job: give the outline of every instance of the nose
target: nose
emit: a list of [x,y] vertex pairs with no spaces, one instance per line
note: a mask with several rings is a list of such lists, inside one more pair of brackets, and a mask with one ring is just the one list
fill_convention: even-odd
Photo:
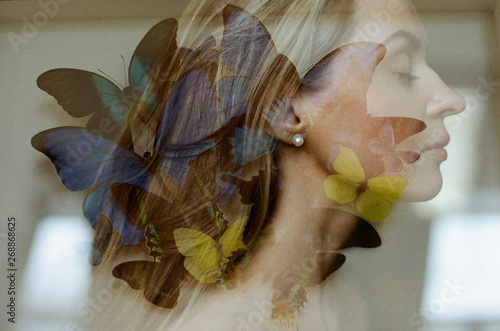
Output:
[[463,111],[466,106],[466,102],[464,98],[460,95],[454,91],[445,83],[443,81],[439,75],[432,70],[432,74],[435,76],[433,82],[429,86],[431,97],[429,102],[427,108],[428,115],[433,116],[440,116],[444,117],[459,113]]

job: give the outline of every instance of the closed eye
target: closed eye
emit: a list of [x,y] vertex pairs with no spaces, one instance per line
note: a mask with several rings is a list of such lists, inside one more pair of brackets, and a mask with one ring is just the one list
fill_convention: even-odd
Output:
[[398,73],[400,79],[411,81],[413,81],[419,79],[419,77],[417,76],[415,76],[408,72],[402,72]]

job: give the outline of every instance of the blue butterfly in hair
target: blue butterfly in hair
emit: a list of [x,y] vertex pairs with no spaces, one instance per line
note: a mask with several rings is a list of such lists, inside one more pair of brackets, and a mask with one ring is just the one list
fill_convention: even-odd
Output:
[[[265,26],[257,19],[242,9],[232,5],[228,5],[223,9],[224,30],[220,50],[220,59],[224,67],[237,75],[222,78],[217,84],[218,95],[226,110],[228,117],[236,117],[246,113],[255,111],[251,102],[252,96],[258,96],[258,100],[268,100],[270,104],[287,97],[291,94],[289,90],[276,88],[273,80],[276,73],[286,76],[286,81],[300,85],[300,78],[293,64],[284,54],[279,54]],[[258,131],[242,126],[234,130],[233,137],[229,138],[233,148],[231,152],[234,161],[243,166],[278,149],[281,145],[276,138],[268,134],[263,130]],[[272,109],[268,110],[261,109],[260,112],[272,128],[270,117]]]
[[152,151],[141,156],[120,146],[114,142],[103,137],[87,132],[84,128],[72,127],[61,127],[40,132],[31,139],[33,147],[51,159],[64,185],[71,190],[95,189],[86,197],[84,204],[84,214],[95,229],[100,214],[106,214],[112,221],[114,231],[118,231],[123,237],[122,245],[136,245],[144,239],[144,230],[134,227],[113,197],[108,187],[117,182],[126,182],[147,190],[149,186],[151,169],[158,167],[173,179],[181,187],[189,171],[188,162],[202,153],[215,147],[215,140],[206,138],[223,125],[225,118],[222,107],[212,88],[208,71],[197,69],[186,73],[173,87],[160,119]]
[[[83,70],[66,68],[58,68],[45,72],[38,77],[37,86],[54,97],[67,113],[74,117],[84,117],[92,114],[86,126],[88,132],[100,135],[112,140],[125,128],[130,108],[139,97],[143,105],[151,114],[156,110],[158,103],[157,97],[148,90],[154,78],[150,74],[163,53],[167,58],[163,61],[169,61],[173,72],[180,64],[177,49],[176,38],[178,25],[176,19],[170,18],[160,22],[150,29],[140,42],[132,55],[128,70],[129,85],[122,90],[108,79],[95,73]],[[122,142],[122,146],[128,148],[128,142]]]
[[[231,117],[250,111],[250,100],[252,93],[261,96],[262,91],[256,90],[250,90],[251,86],[257,86],[256,82],[262,82],[261,87],[264,91],[272,85],[273,73],[286,74],[288,81],[300,83],[300,78],[293,64],[284,54],[279,54],[269,33],[263,24],[257,19],[242,9],[232,5],[227,5],[223,11],[224,29],[220,52],[221,63],[228,69],[237,75],[223,78],[218,82],[217,87],[218,94],[225,107],[229,112]],[[280,91],[284,95],[274,97],[279,100],[290,91]]]

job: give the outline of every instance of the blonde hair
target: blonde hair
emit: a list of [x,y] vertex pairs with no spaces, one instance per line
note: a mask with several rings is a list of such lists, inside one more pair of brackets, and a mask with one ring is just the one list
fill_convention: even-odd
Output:
[[[191,1],[179,23],[180,30],[177,35],[178,51],[175,55],[164,53],[159,60],[150,88],[159,98],[158,111],[152,116],[143,110],[140,100],[135,106],[138,115],[130,119],[132,127],[138,123],[154,132],[162,113],[173,98],[175,88],[191,69],[183,68],[183,57],[186,49],[190,49],[189,54],[194,55],[195,68],[202,70],[213,84],[212,88],[196,91],[197,95],[180,116],[176,124],[194,134],[193,143],[202,140],[205,133],[214,140],[216,147],[189,161],[191,170],[184,184],[179,186],[161,172],[161,159],[150,169],[152,181],[151,192],[142,193],[142,203],[149,211],[149,215],[160,217],[163,228],[173,231],[177,228],[190,228],[216,239],[221,237],[221,231],[243,217],[248,217],[243,235],[243,243],[249,247],[267,223],[278,188],[278,159],[274,148],[247,163],[235,162],[228,139],[236,134],[236,130],[246,127],[242,144],[242,151],[255,149],[265,134],[273,134],[272,124],[266,114],[271,110],[286,111],[286,99],[290,99],[303,87],[301,79],[320,59],[340,46],[353,24],[354,0],[208,0],[204,1]],[[223,78],[243,76],[230,71],[221,58],[239,45],[223,45],[224,50],[216,47],[219,57],[211,59],[213,42],[208,36],[212,35],[218,45],[222,42],[226,29],[224,8],[238,8],[248,15],[253,23],[261,24],[270,32],[269,41],[261,59],[249,59],[259,64],[245,85],[235,78],[235,89],[240,95],[228,95],[229,105],[247,99],[246,108],[235,116],[227,108],[219,118],[208,118],[202,113],[205,109],[196,103],[201,100],[213,100],[212,95]],[[176,255],[165,262],[163,271],[150,271],[148,282],[157,283],[155,288],[162,288],[166,281],[173,281],[180,287],[198,287],[199,283],[193,280],[185,269],[179,267],[183,257],[179,253],[170,233],[170,245],[162,246],[163,252]],[[220,180],[238,188],[238,194],[231,191],[232,196],[225,197],[224,206],[216,206],[214,195],[219,189],[218,184]],[[207,195],[213,198],[209,202],[223,214],[227,223],[220,227],[214,226],[213,217],[207,217]],[[245,255],[245,250],[238,250],[225,262],[227,267],[235,265]],[[145,295],[151,302],[161,305],[161,297],[156,301],[154,289]],[[242,32],[254,33],[249,26],[234,26]],[[135,197],[128,197],[122,205],[136,205]],[[192,302],[194,292],[184,291],[189,296],[185,302]],[[208,49],[198,49],[203,42],[209,45]],[[247,58],[235,58],[235,66]],[[114,275],[123,278],[119,271]],[[167,203],[158,203],[163,198]],[[211,94],[206,98],[203,93]]]
[[[271,59],[262,59],[259,63],[260,67],[254,74],[262,79],[252,81],[252,85],[245,89],[246,96],[239,95],[239,99],[249,99],[252,110],[245,112],[244,124],[250,129],[264,130],[268,124],[261,115],[276,103],[274,96],[279,95],[292,98],[299,87],[301,77],[313,67],[320,59],[340,46],[353,24],[354,0],[274,0],[270,1],[256,0],[213,0],[209,1],[191,1],[179,22],[180,29],[177,40],[179,46],[195,49],[211,34],[220,44],[224,34],[223,11],[227,5],[237,6],[253,16],[264,25],[271,35],[271,46],[275,45],[278,54],[273,54],[267,49],[265,55],[283,56],[285,64],[276,66]],[[263,224],[263,219],[267,214],[271,196],[270,179],[271,169],[277,169],[275,157],[272,153],[259,160],[261,165],[253,165],[254,169],[264,170],[266,179],[261,183],[263,195],[260,219],[257,223]],[[158,95],[168,96],[173,84],[177,79],[170,79],[152,87]],[[165,77],[165,72],[172,72],[171,54],[166,54],[167,60],[160,59],[157,74]],[[216,82],[228,75],[219,58],[216,69],[210,68],[214,72],[210,77]],[[191,128],[198,109],[194,109],[193,116],[185,116],[186,120],[184,127]],[[217,158],[215,166],[223,168],[224,158]],[[169,98],[164,98],[160,104],[159,109],[163,109]],[[250,139],[245,142],[250,150],[254,141]],[[214,131],[225,123],[214,123]],[[253,232],[252,240],[260,228]],[[291,73],[297,71],[298,77]],[[248,27],[239,27],[243,31]],[[271,79],[275,84],[268,84]]]
[[185,11],[180,21],[181,33],[178,39],[179,44],[189,47],[195,46],[209,33],[219,40],[222,36],[223,30],[221,16],[222,10],[229,4],[237,6],[254,15],[269,31],[277,48],[279,53],[285,54],[295,65],[300,75],[304,74],[323,57],[340,46],[343,40],[354,24],[353,15],[355,0],[267,0],[214,0],[210,1],[191,1]]

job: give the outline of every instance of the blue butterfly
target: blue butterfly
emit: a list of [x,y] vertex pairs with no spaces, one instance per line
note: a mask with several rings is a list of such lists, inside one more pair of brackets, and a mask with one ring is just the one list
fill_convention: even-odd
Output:
[[86,198],[84,204],[84,214],[95,229],[100,214],[106,214],[112,221],[114,230],[121,233],[124,245],[136,245],[144,239],[144,230],[134,227],[112,196],[109,186],[117,182],[126,182],[147,190],[149,186],[151,169],[160,168],[182,187],[190,168],[187,163],[202,153],[215,147],[215,141],[207,137],[225,124],[225,117],[222,107],[212,88],[208,72],[204,70],[192,70],[184,75],[173,87],[160,120],[152,152],[147,152],[141,156],[120,146],[114,142],[103,137],[87,132],[84,128],[70,127],[61,127],[40,132],[31,139],[33,147],[51,159],[64,185],[71,190],[94,189]]
[[233,147],[231,151],[234,161],[243,166],[261,157],[273,152],[279,148],[279,141],[262,130],[249,129],[248,127],[244,126],[243,128],[235,127],[233,136],[228,138]]
[[274,75],[279,72],[280,80],[283,73],[287,76],[287,81],[300,83],[299,76],[292,62],[285,56],[278,53],[269,33],[263,24],[257,19],[239,7],[228,5],[223,9],[224,31],[221,46],[220,55],[221,63],[228,69],[238,75],[222,78],[217,85],[218,95],[231,117],[240,115],[250,111],[250,99],[252,95],[258,95],[260,100],[269,99],[271,103],[282,98],[292,91],[283,90],[273,83]]
[[129,85],[122,90],[107,78],[92,72],[77,69],[61,68],[50,70],[40,75],[37,80],[38,87],[53,96],[69,115],[79,118],[93,114],[86,126],[88,132],[101,135],[112,140],[125,128],[130,108],[139,97],[144,107],[152,113],[157,109],[158,101],[154,93],[147,90],[151,85],[153,78],[151,72],[162,54],[168,57],[162,60],[172,63],[172,68],[179,68],[176,39],[177,29],[177,21],[172,18],[161,21],[148,31],[137,47],[132,56],[128,71]]

